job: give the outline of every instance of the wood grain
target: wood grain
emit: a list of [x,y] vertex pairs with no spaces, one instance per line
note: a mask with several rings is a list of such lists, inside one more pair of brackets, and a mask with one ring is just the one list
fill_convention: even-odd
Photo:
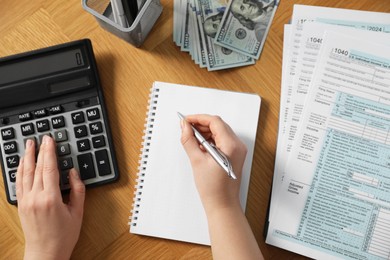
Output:
[[[136,48],[100,28],[94,17],[82,9],[80,0],[61,1],[57,0],[46,1],[42,0],[0,0],[2,11],[0,22],[0,57],[82,38],[91,38],[106,100],[120,172],[120,178],[118,182],[104,186],[88,189],[85,205],[85,214],[80,237],[71,259],[211,259],[211,251],[209,247],[130,234],[128,224],[129,212],[131,208],[138,164],[138,160],[149,90],[154,80],[160,81],[255,93],[263,97],[255,151],[246,214],[259,245],[266,259],[304,259],[304,257],[265,244],[262,234],[265,221],[273,172],[277,138],[280,92],[283,27],[291,18],[293,3],[374,11],[390,12],[389,0],[355,0],[351,1],[329,0],[282,0],[275,17],[260,59],[252,66],[214,72],[210,72],[195,65],[188,54],[181,52],[172,40],[173,16],[173,1],[162,0],[163,12],[142,47]],[[2,180],[0,186],[0,250],[2,259],[23,259],[24,241],[16,207],[7,203]]]

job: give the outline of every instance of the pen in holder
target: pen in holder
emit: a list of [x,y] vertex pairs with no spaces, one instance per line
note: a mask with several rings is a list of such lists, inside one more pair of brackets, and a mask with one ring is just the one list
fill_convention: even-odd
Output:
[[145,2],[139,10],[137,15],[128,27],[121,25],[115,21],[113,11],[111,0],[82,0],[82,5],[84,9],[95,17],[101,27],[120,38],[137,47],[138,47],[143,43],[162,11],[162,6],[159,0],[146,0]]

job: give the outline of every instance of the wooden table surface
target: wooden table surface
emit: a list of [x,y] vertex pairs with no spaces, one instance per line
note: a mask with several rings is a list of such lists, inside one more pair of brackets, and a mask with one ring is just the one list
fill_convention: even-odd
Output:
[[[277,138],[281,75],[283,26],[291,19],[293,3],[385,12],[390,12],[390,0],[353,0],[349,1],[331,0],[282,0],[275,16],[260,58],[255,65],[215,72],[209,72],[198,67],[187,53],[181,52],[172,40],[173,20],[173,0],[161,0],[163,12],[141,48],[136,48],[102,29],[91,14],[82,9],[81,0],[33,0],[0,0],[1,11],[0,18],[0,57],[87,37],[92,41],[104,92],[119,166],[120,178],[117,182],[87,190],[83,223],[79,240],[73,253],[72,259],[211,259],[210,247],[129,234],[128,218],[132,203],[144,122],[149,91],[153,81],[159,81],[254,93],[259,94],[262,98],[262,104],[252,170],[246,214],[255,236],[266,259],[302,259],[303,257],[272,246],[266,245],[262,234],[265,221],[273,172]],[[17,207],[8,204],[4,190],[4,183],[0,181],[0,259],[23,259],[24,240],[17,212]]]

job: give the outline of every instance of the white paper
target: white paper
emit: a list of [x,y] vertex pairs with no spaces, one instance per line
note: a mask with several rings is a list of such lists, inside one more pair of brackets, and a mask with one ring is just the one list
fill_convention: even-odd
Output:
[[[290,154],[292,145],[297,131],[297,123],[291,123],[297,118],[292,116],[301,111],[292,111],[298,107],[292,107],[293,94],[295,90],[293,83],[297,78],[296,73],[300,55],[301,49],[304,45],[302,38],[302,33],[303,24],[310,22],[323,23],[360,29],[379,32],[390,32],[390,14],[373,12],[352,10],[300,5],[294,5],[292,23],[292,27],[290,35],[290,43],[288,44],[289,52],[286,67],[282,67],[288,71],[281,73],[285,76],[284,80],[288,84],[285,86],[287,95],[284,99],[285,107],[284,112],[285,121],[284,129],[287,131],[281,136],[277,136],[283,140],[278,140],[278,146],[275,163],[273,186],[273,190],[272,194],[277,193],[283,179],[285,166]],[[275,207],[276,203],[271,203],[270,214],[271,219],[275,211]]]
[[286,167],[286,174],[278,195],[279,203],[268,230],[267,243],[317,259],[386,259],[390,252],[390,229],[390,187],[390,47],[332,32],[327,32],[324,37],[324,41],[306,102],[301,124]]
[[130,228],[131,233],[158,237],[195,243],[210,245],[207,221],[193,178],[192,170],[189,159],[180,142],[181,133],[180,122],[177,112],[187,115],[192,114],[208,114],[219,115],[235,132],[247,147],[247,156],[243,168],[240,190],[240,200],[242,208],[245,209],[250,178],[261,100],[258,95],[165,83],[161,82],[155,82],[148,116],[144,146],[141,159],[139,177]]

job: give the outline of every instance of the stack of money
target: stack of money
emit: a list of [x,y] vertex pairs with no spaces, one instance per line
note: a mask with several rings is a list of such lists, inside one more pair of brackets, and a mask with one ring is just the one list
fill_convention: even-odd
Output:
[[254,64],[259,57],[275,12],[280,0],[174,0],[174,21],[173,40],[181,49],[181,51],[189,52],[194,62],[202,68],[206,68],[211,71],[243,66]]

